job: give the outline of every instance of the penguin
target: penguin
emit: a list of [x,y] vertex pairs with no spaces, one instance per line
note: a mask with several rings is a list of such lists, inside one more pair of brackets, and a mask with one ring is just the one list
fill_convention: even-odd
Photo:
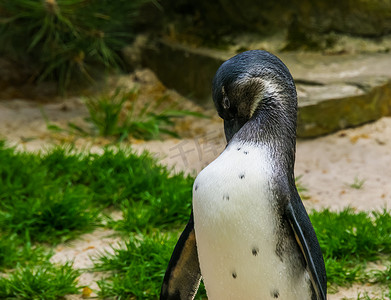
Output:
[[218,114],[224,121],[224,128],[227,144],[223,152],[196,177],[193,187],[193,205],[189,221],[179,239],[168,265],[162,284],[160,299],[194,299],[202,277],[209,300],[264,300],[268,299],[291,300],[326,300],[327,284],[324,261],[315,232],[295,186],[294,168],[296,141],[297,98],[294,81],[288,69],[282,61],[271,53],[260,50],[251,50],[239,54],[224,62],[217,71],[213,80],[212,96]]

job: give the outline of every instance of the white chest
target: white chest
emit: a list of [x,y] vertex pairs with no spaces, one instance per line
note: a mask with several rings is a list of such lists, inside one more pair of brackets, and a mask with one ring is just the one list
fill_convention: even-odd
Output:
[[198,175],[193,188],[193,205],[196,239],[201,271],[206,288],[209,300],[234,299],[307,299],[309,294],[308,279],[304,273],[302,279],[298,278],[292,279],[288,277],[286,266],[276,254],[277,237],[276,232],[277,220],[273,206],[273,195],[270,188],[270,180],[273,175],[268,152],[264,149],[248,145],[230,145],[221,155]]

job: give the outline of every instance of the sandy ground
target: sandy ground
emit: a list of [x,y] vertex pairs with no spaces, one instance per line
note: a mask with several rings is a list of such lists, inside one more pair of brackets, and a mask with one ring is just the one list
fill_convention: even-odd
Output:
[[[391,117],[387,117],[357,128],[344,130],[330,135],[310,140],[301,140],[297,142],[296,176],[301,176],[300,182],[307,190],[308,199],[303,201],[307,209],[331,208],[333,210],[339,210],[349,206],[359,210],[371,211],[391,207]],[[68,131],[56,132],[48,130],[46,120],[66,130],[68,121],[88,128],[89,124],[84,120],[88,113],[80,98],[70,98],[51,102],[30,101],[26,99],[10,99],[0,100],[0,138],[5,138],[10,144],[29,151],[44,150],[54,144],[74,143],[77,147],[94,151],[101,151],[101,146],[110,143],[108,139],[81,136],[69,133]],[[169,138],[162,141],[145,142],[132,140],[132,147],[138,151],[146,149],[154,153],[161,161],[177,170],[183,170],[188,173],[195,174],[219,155],[225,145],[222,123],[211,109],[204,114],[214,117],[207,119],[186,118],[177,125],[184,139]],[[87,268],[91,266],[91,257],[102,251],[108,250],[120,240],[111,236],[112,231],[98,230],[68,244],[58,246],[52,260],[62,262],[73,259],[76,268]],[[144,70],[134,75],[121,77],[121,81],[132,87],[135,83],[142,86],[141,98],[152,94],[155,98],[164,94],[173,99],[181,98],[176,93],[165,89],[148,70]],[[355,285],[349,289],[341,288],[338,293],[329,295],[328,299],[356,299],[358,294],[367,291],[371,294],[381,294],[381,287]],[[101,275],[88,273],[81,275],[80,283],[94,289],[98,288],[94,281]],[[187,109],[202,111],[199,107],[187,101],[182,101]],[[358,189],[350,186],[355,182],[363,182],[362,187]]]

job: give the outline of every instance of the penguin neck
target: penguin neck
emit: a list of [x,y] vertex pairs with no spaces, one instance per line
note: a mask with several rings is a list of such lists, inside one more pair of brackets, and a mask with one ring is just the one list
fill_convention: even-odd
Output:
[[291,174],[290,183],[294,182],[294,171],[296,140],[296,120],[297,116],[296,107],[291,107],[279,108],[275,106],[275,101],[273,105],[264,105],[255,111],[251,118],[237,133],[234,137],[233,140],[244,143],[250,143],[260,147],[266,147],[270,154],[276,167],[286,174]]

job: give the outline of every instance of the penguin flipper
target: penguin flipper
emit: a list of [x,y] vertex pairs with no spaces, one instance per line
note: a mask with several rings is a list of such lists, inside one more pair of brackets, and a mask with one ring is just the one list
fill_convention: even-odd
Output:
[[200,284],[201,276],[196,245],[195,233],[194,228],[193,213],[191,213],[190,219],[179,239],[175,247],[167,268],[163,281],[160,297],[160,300],[189,300],[194,298]]
[[324,263],[319,244],[316,237],[315,232],[299,196],[297,194],[294,208],[291,202],[288,202],[287,209],[286,211],[288,216],[289,222],[294,233],[297,242],[306,262],[312,285],[318,300],[326,300],[327,287],[327,283]]

